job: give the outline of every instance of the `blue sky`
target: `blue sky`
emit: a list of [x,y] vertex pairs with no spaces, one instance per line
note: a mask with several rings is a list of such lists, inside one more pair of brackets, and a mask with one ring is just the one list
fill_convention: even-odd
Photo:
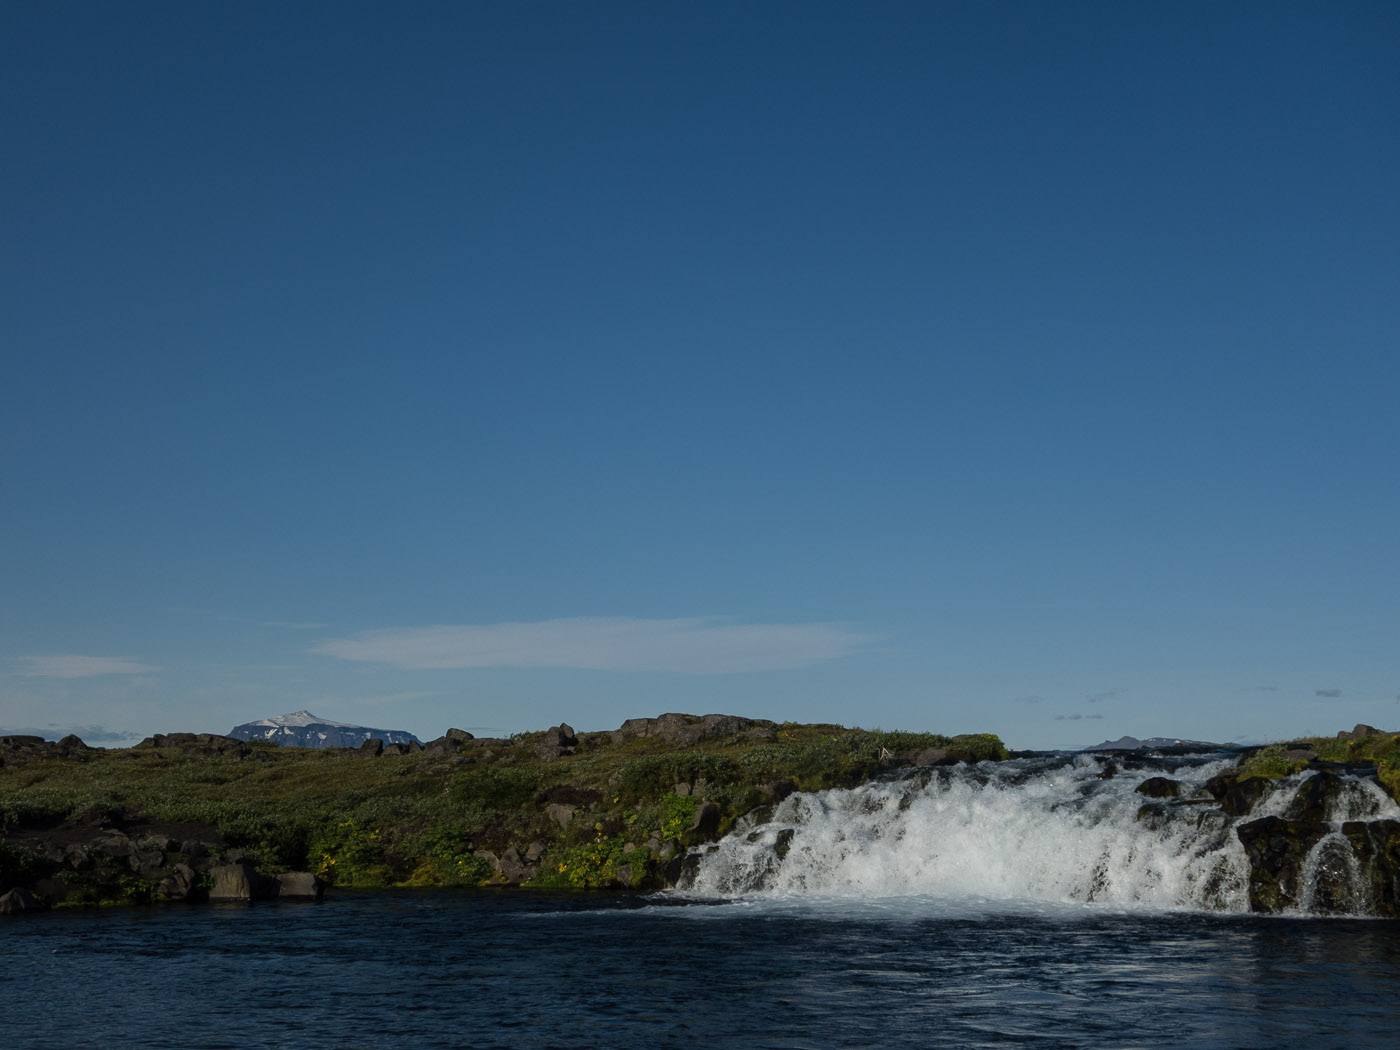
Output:
[[996,731],[1014,747],[1074,746],[1125,734],[1264,739],[1371,724],[1400,729],[1400,416],[1400,10],[1390,3],[95,4],[0,4],[0,332],[0,728],[118,744],[158,731],[211,731],[294,710],[436,737],[450,725],[497,734],[567,722],[586,730],[675,709],[946,732]]

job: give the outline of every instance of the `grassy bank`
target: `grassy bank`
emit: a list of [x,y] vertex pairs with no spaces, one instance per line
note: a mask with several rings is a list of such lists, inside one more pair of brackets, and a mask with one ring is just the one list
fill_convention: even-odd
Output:
[[71,749],[66,755],[6,752],[0,770],[0,825],[9,885],[30,882],[67,864],[70,881],[83,881],[80,869],[53,846],[59,828],[139,827],[146,839],[205,840],[216,858],[241,857],[268,873],[307,869],[340,886],[520,884],[579,888],[662,885],[665,867],[686,846],[722,835],[738,816],[789,792],[856,784],[886,768],[933,754],[943,761],[1004,758],[1006,750],[995,736],[866,731],[833,725],[746,723],[732,731],[669,715],[671,733],[528,733],[501,740],[446,739],[423,752],[374,756],[351,750],[318,750],[229,742],[221,748],[168,742],[127,749]]
[[1400,803],[1400,734],[1373,730],[1369,727],[1356,727],[1370,731],[1358,736],[1342,735],[1335,737],[1305,737],[1261,748],[1243,761],[1240,767],[1240,778],[1279,778],[1291,775],[1318,763],[1375,767],[1377,780],[1392,798]]

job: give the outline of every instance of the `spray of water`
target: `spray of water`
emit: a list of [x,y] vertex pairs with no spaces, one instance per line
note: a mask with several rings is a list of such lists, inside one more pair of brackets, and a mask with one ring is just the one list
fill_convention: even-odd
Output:
[[[793,795],[759,822],[744,823],[719,844],[699,849],[680,888],[692,894],[715,897],[814,895],[867,899],[914,896],[961,900],[1103,904],[1121,908],[1248,911],[1250,866],[1234,829],[1237,820],[1223,813],[1205,789],[1205,781],[1235,764],[1233,757],[1197,756],[1160,760],[1157,767],[1120,772],[1102,755],[1063,755],[924,770],[852,789]],[[1400,814],[1393,803],[1372,784],[1358,781],[1339,797],[1337,820]],[[1334,841],[1332,853],[1318,855],[1308,893],[1337,900],[1337,882],[1357,883],[1354,860],[1348,870]],[[1165,773],[1181,784],[1179,797],[1155,802],[1134,789],[1148,777]],[[1297,786],[1293,780],[1274,793],[1251,818],[1287,805]]]

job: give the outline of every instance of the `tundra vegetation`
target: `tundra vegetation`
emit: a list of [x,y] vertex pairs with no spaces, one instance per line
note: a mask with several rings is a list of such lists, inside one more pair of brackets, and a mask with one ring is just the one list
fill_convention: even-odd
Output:
[[1377,781],[1393,799],[1400,803],[1400,734],[1379,731],[1370,726],[1358,725],[1352,731],[1339,733],[1336,737],[1306,737],[1283,743],[1275,743],[1254,751],[1243,760],[1239,768],[1239,779],[1280,779],[1314,766],[1375,767]]
[[57,743],[21,737],[0,738],[0,892],[28,886],[39,904],[51,906],[206,897],[218,866],[245,865],[263,877],[303,870],[336,887],[520,885],[547,888],[660,888],[687,847],[720,837],[743,814],[795,791],[854,785],[897,765],[1003,759],[1008,752],[993,734],[943,735],[675,714],[629,721],[616,731],[575,733],[568,725],[502,739],[479,739],[457,729],[421,748],[372,742],[358,749],[304,749],[203,734],[157,735],[130,749],[91,749],[73,737]]

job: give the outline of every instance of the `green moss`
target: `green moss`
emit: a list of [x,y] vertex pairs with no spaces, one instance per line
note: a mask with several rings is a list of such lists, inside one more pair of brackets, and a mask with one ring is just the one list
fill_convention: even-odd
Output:
[[[938,746],[972,761],[1006,756],[1000,740],[986,733],[959,737],[788,723],[774,728],[771,740],[740,734],[677,747],[658,737],[635,737],[616,742],[606,733],[581,734],[578,754],[546,759],[535,752],[536,733],[487,747],[465,747],[456,755],[417,754],[368,758],[346,751],[253,746],[243,754],[185,754],[178,748],[93,751],[84,763],[48,757],[0,766],[0,831],[40,827],[83,814],[209,826],[268,871],[317,870],[341,885],[475,885],[497,877],[475,851],[525,850],[536,839],[550,847],[538,884],[586,887],[608,883],[622,866],[631,885],[656,866],[646,849],[621,850],[651,836],[674,841],[689,827],[702,800],[721,808],[721,830],[766,799],[761,787],[785,779],[806,790],[853,785],[879,772],[881,750],[899,754]],[[545,812],[552,797],[576,807],[575,820],[564,830]],[[676,783],[694,784],[700,795],[675,794]],[[0,865],[21,866],[20,859],[0,857]]]
[[1238,772],[1238,779],[1277,779],[1292,775],[1305,767],[1307,763],[1300,759],[1285,758],[1286,745],[1276,744],[1261,749],[1253,754],[1240,765]]

